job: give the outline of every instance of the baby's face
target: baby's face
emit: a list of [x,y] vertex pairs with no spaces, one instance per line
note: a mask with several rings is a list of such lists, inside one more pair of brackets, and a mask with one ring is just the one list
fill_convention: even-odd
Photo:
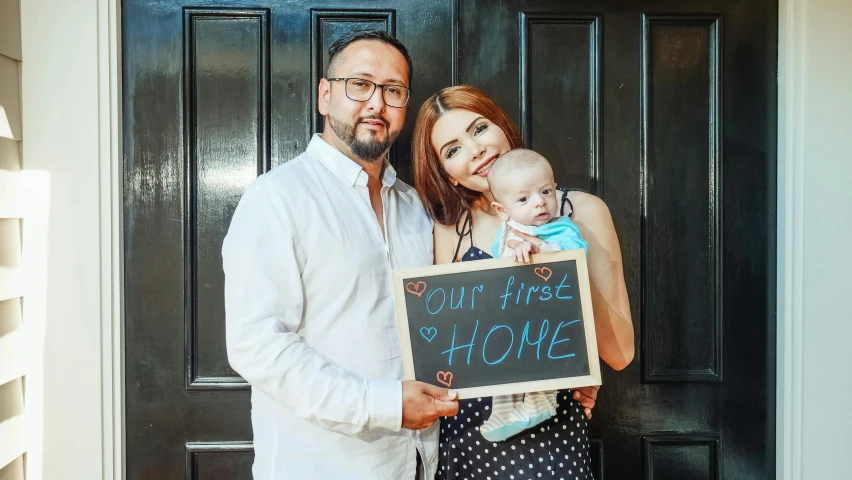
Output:
[[556,193],[556,187],[551,169],[543,166],[535,166],[521,171],[516,174],[508,175],[502,180],[503,184],[498,187],[500,192],[498,202],[503,205],[504,213],[510,218],[524,225],[538,226],[548,223],[556,217],[558,207]]

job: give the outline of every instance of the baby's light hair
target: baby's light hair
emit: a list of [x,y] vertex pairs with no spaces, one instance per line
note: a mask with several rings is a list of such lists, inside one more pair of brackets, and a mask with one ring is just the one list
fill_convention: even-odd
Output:
[[502,192],[498,192],[501,181],[509,176],[531,168],[537,166],[545,167],[552,173],[552,167],[545,157],[532,150],[521,148],[517,148],[507,152],[496,159],[492,165],[487,176],[487,180],[492,194],[496,200],[500,201],[499,196]]

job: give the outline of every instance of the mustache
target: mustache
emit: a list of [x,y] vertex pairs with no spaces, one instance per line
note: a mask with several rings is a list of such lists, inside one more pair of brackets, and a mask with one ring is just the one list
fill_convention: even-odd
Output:
[[369,120],[380,121],[384,124],[386,128],[389,128],[389,122],[384,118],[379,115],[367,115],[369,116],[360,117],[358,118],[356,123],[361,123],[366,120]]

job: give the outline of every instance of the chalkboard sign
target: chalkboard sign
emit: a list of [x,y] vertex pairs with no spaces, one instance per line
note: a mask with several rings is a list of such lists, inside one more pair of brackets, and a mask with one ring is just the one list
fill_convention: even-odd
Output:
[[600,366],[597,350],[585,250],[571,250],[562,252],[533,255],[531,264],[519,264],[508,258],[475,261],[394,271],[394,283],[405,378],[456,389],[461,398],[561,389],[600,384]]

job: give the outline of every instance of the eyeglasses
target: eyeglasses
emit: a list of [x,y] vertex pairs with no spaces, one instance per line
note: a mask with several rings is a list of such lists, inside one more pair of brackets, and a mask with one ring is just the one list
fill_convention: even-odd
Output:
[[404,86],[398,85],[387,85],[377,84],[368,80],[355,77],[349,77],[345,78],[328,78],[329,81],[345,81],[345,91],[348,98],[355,101],[366,102],[370,100],[374,93],[377,87],[381,88],[383,101],[387,106],[397,108],[402,108],[406,106],[410,98],[410,90]]

